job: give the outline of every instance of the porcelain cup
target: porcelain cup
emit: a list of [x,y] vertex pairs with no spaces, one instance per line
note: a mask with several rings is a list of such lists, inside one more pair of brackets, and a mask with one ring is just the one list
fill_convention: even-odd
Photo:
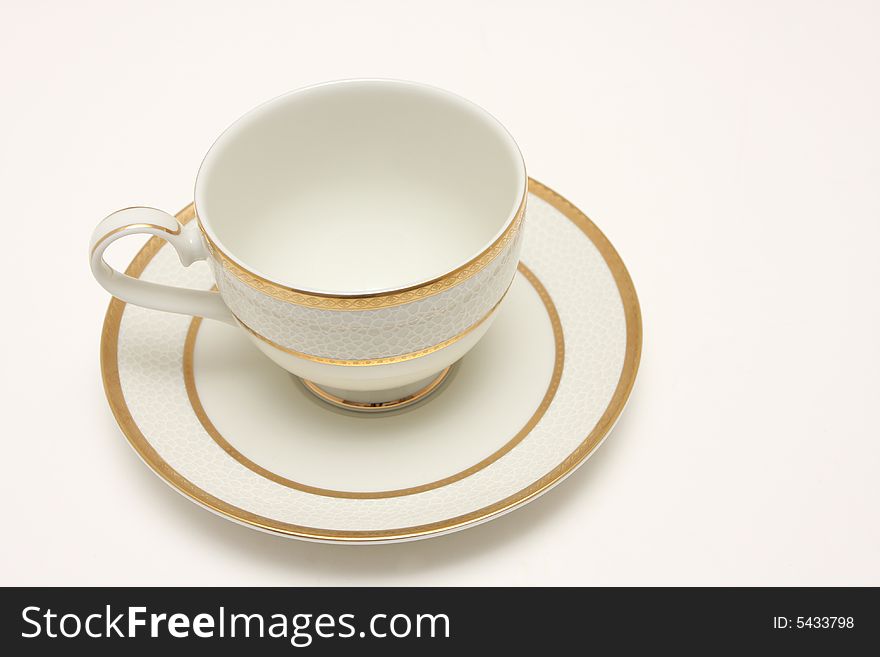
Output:
[[[389,408],[422,395],[486,333],[514,277],[520,255],[528,180],[520,150],[505,128],[486,111],[457,95],[422,84],[389,80],[347,80],[316,85],[285,94],[250,111],[228,128],[211,147],[197,174],[194,198],[196,219],[183,225],[167,212],[147,207],[126,208],[108,216],[95,228],[90,245],[91,268],[99,284],[122,301],[154,309],[209,318],[239,327],[268,358],[302,379],[320,396],[348,407],[369,410]],[[206,259],[216,280],[216,290],[191,290],[134,279],[109,267],[102,254],[113,241],[130,234],[148,234],[167,240],[177,252],[183,265]]]

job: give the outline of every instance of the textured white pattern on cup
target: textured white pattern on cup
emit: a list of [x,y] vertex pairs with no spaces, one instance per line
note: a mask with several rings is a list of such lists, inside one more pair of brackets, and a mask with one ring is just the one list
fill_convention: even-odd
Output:
[[283,301],[265,294],[241,281],[214,259],[210,260],[221,295],[234,314],[249,328],[283,347],[314,356],[344,360],[360,360],[391,357],[423,350],[455,337],[485,317],[497,303],[510,284],[515,274],[523,240],[521,227],[517,235],[499,255],[482,270],[464,282],[427,298],[397,306],[372,310],[344,311],[311,308]]
[[[190,318],[126,306],[119,337],[119,372],[123,394],[134,420],[155,450],[174,470],[200,488],[234,506],[277,521],[330,530],[389,530],[439,521],[472,512],[514,494],[549,472],[571,454],[596,425],[614,393],[624,363],[626,328],[623,306],[611,273],[597,249],[577,226],[541,199],[531,195],[523,260],[542,281],[555,303],[562,322],[566,345],[565,365],[559,389],[546,414],[522,442],[491,465],[460,481],[418,494],[384,499],[353,499],[326,497],[289,488],[264,478],[235,461],[204,431],[190,406],[182,376],[182,350]],[[141,276],[148,280],[178,285],[208,287],[212,279],[205,264],[182,269],[172,249],[164,246]]]

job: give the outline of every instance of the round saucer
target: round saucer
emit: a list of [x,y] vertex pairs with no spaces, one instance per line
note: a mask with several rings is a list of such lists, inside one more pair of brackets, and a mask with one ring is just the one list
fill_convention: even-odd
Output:
[[[572,204],[540,183],[530,179],[525,241],[519,272],[490,331],[423,402],[369,416],[334,407],[314,396],[300,381],[265,358],[236,327],[143,309],[113,299],[105,317],[100,361],[108,400],[122,431],[141,458],[172,487],[209,510],[246,525],[285,536],[326,542],[373,543],[425,538],[475,525],[514,509],[544,493],[574,471],[599,446],[621,413],[634,382],[641,350],[641,318],[634,286],[619,256],[598,228]],[[126,273],[151,281],[187,287],[211,287],[213,280],[205,262],[182,268],[172,248],[155,237],[135,256]],[[183,223],[194,216],[191,205],[177,215]]]

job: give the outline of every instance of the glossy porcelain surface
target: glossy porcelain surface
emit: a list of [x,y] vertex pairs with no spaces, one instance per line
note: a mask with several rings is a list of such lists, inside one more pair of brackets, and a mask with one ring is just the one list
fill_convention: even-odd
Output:
[[[424,538],[471,526],[510,511],[552,488],[594,452],[620,415],[636,376],[641,346],[640,314],[633,285],[617,253],[595,226],[562,197],[533,181],[521,263],[508,296],[482,341],[457,365],[439,391],[418,406],[379,416],[365,416],[330,408],[305,391],[301,383],[259,355],[241,332],[227,326],[113,302],[108,313],[102,344],[102,366],[108,398],[123,431],[145,462],[173,487],[210,510],[248,526],[291,537],[331,542],[368,543]],[[147,281],[208,289],[214,276],[205,262],[181,269],[174,250],[156,239],[134,260],[129,273]]]
[[[356,80],[317,85],[274,99],[244,116],[221,135],[206,157],[197,177],[194,208],[177,219],[152,208],[132,208],[110,215],[95,231],[90,249],[92,269],[99,282],[118,298],[151,308],[205,317],[240,326],[265,355],[287,370],[324,387],[346,390],[353,399],[363,399],[383,390],[392,396],[431,377],[458,360],[486,332],[514,277],[521,249],[527,181],[521,155],[509,133],[483,109],[453,94],[420,84],[383,80]],[[112,271],[103,261],[103,250],[114,240],[132,233],[147,233],[166,239],[176,248],[184,266],[201,259],[210,262],[218,292],[153,286]]]
[[278,97],[254,109],[227,129],[210,149],[200,169],[195,186],[196,213],[208,238],[223,254],[249,272],[278,285],[322,294],[344,296],[392,291],[424,284],[466,265],[500,237],[516,216],[526,192],[525,168],[516,143],[496,119],[468,100],[431,86],[391,80],[356,80],[321,84]]

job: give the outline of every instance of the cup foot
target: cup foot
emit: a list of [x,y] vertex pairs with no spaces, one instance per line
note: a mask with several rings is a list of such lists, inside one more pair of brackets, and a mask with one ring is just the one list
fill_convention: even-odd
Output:
[[448,375],[451,365],[432,378],[403,388],[379,393],[372,393],[372,397],[388,397],[389,399],[378,400],[367,397],[361,397],[364,393],[350,393],[332,388],[323,388],[316,384],[305,379],[301,379],[306,389],[322,400],[334,406],[354,411],[371,413],[395,410],[406,407],[421,401],[437,390]]

